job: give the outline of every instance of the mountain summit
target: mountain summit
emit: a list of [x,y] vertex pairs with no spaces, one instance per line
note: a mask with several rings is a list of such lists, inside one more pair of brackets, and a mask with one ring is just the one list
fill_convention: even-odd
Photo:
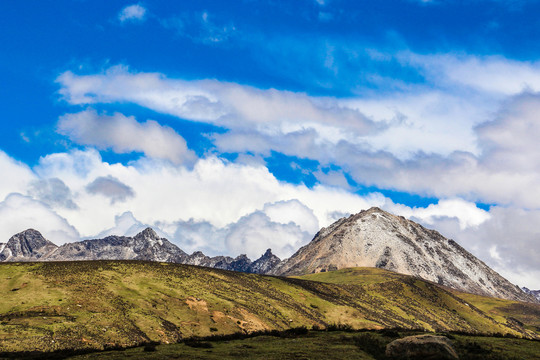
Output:
[[336,221],[327,228],[322,228],[310,243],[298,250],[295,254],[272,270],[272,274],[290,276],[328,271],[351,267],[376,267],[414,276],[459,290],[477,294],[524,301],[534,301],[530,296],[501,276],[452,240],[447,239],[436,231],[427,229],[420,225],[403,217],[393,215],[375,207]]
[[33,229],[29,229],[12,236],[2,248],[0,252],[0,261],[36,261],[47,255],[56,249],[57,245],[46,239],[41,235],[41,233]]

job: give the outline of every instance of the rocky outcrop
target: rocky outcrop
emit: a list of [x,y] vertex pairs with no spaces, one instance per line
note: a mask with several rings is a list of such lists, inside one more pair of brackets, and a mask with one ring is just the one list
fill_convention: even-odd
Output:
[[445,359],[452,360],[460,359],[459,358],[449,339],[443,336],[427,335],[418,335],[416,336],[411,336],[395,340],[387,345],[385,354],[389,359],[428,360],[441,360]]
[[401,273],[415,276],[462,291],[483,295],[522,301],[537,301],[494,271],[455,242],[444,237],[436,231],[427,229],[416,223],[399,216],[392,215],[378,208],[373,208],[339,220],[326,228],[321,229],[311,242],[297,251],[294,255],[269,272],[278,275],[300,275],[351,267],[377,267]]
[[526,287],[522,287],[522,290],[526,293],[535,297],[536,299],[540,301],[540,290],[531,290]]
[[46,239],[37,231],[33,229],[28,229],[11,237],[0,252],[0,261],[37,261],[47,257],[52,252],[57,249],[57,245]]

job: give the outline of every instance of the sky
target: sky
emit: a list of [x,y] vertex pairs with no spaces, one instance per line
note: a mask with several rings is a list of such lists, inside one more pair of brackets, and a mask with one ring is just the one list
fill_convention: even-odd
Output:
[[208,255],[246,255],[255,260],[268,248],[284,259],[311,240],[317,231],[340,218],[375,206],[418,222],[453,239],[515,284],[540,290],[540,41],[540,1],[493,0],[489,1],[398,0],[358,1],[321,0],[269,1],[70,1],[0,1],[0,243],[26,228],[35,228],[56,244],[110,235],[133,235],[149,225],[188,253],[199,250]]

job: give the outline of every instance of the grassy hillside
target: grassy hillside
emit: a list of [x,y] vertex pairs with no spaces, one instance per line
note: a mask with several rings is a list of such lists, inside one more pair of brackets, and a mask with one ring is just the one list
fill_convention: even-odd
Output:
[[[379,299],[385,304],[381,307],[386,309],[393,306],[397,306],[408,312],[412,310],[421,313],[427,311],[432,313],[435,308],[438,313],[441,308],[454,310],[466,319],[468,323],[474,323],[482,333],[496,332],[491,326],[484,321],[486,316],[501,324],[519,331],[525,329],[527,333],[540,334],[540,304],[527,303],[464,293],[417,279],[409,276],[375,268],[350,268],[336,271],[305,275],[297,278],[308,280],[344,285],[348,284],[362,287],[369,296]],[[429,296],[425,291],[419,291],[419,289],[430,289],[433,296]],[[428,330],[441,330],[437,327],[433,328],[427,327]],[[463,312],[463,308],[473,310]]]
[[[462,331],[474,333],[500,333],[535,338],[535,320],[527,321],[527,315],[513,308],[513,302],[504,302],[491,307],[485,304],[487,298],[471,299],[461,294],[448,291],[428,282],[376,269],[346,269],[335,272],[309,275],[303,279],[271,277],[176,264],[123,261],[96,261],[92,262],[31,263],[1,263],[0,269],[0,352],[31,350],[48,351],[62,349],[104,348],[110,346],[131,346],[152,341],[171,344],[185,337],[279,329],[302,326],[310,327],[341,323],[357,328],[385,328],[424,329],[432,331]],[[539,306],[532,305],[527,311],[538,312]]]

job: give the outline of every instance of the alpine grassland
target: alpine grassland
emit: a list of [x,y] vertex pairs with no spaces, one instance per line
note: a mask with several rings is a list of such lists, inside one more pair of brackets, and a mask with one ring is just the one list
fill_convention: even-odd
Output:
[[379,269],[355,268],[291,278],[266,276],[170,263],[127,261],[83,261],[77,262],[0,263],[0,353],[5,357],[29,356],[34,352],[55,354],[124,349],[122,355],[139,352],[156,356],[170,344],[171,348],[199,354],[226,354],[265,351],[274,347],[285,350],[293,344],[318,357],[331,343],[333,351],[363,352],[366,359],[374,358],[361,350],[359,336],[369,336],[355,331],[371,330],[374,344],[384,345],[391,337],[383,335],[385,330],[453,333],[456,339],[474,339],[480,348],[497,348],[499,343],[513,344],[520,349],[530,348],[538,352],[540,305],[495,299],[460,293],[416,278]]

